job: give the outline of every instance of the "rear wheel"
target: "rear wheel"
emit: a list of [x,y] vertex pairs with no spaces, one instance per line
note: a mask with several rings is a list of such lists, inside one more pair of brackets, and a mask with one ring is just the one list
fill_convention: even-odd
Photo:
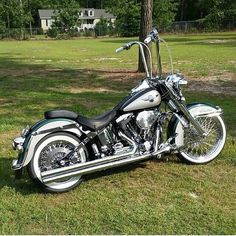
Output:
[[[178,134],[175,140],[176,145],[180,147],[180,151],[178,155],[181,158],[190,163],[198,164],[202,164],[207,163],[215,159],[219,155],[223,148],[226,140],[226,130],[224,122],[221,116],[207,116],[201,117],[196,118],[202,127],[205,131],[206,137],[199,136],[197,132],[191,124],[189,128],[184,128],[178,120],[175,126],[175,130],[174,132]],[[202,104],[197,105],[189,108],[191,115],[195,116],[205,110],[210,109],[214,109],[208,105]]]
[[55,133],[49,135],[42,139],[36,148],[34,156],[29,164],[28,169],[30,175],[33,180],[42,187],[45,191],[50,192],[63,192],[68,191],[74,188],[80,184],[82,180],[81,176],[77,176],[54,182],[46,184],[42,182],[41,174],[42,172],[67,166],[79,163],[83,163],[86,162],[87,156],[87,152],[85,147],[81,148],[73,153],[69,158],[65,158],[67,154],[71,152],[81,142],[78,138],[70,134],[66,133]]

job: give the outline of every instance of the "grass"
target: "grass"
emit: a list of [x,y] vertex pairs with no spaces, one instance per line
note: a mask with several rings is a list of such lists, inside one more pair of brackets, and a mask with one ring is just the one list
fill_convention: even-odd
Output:
[[[189,91],[185,93],[188,101],[210,102],[223,108],[228,134],[227,144],[218,158],[210,164],[197,166],[183,164],[173,156],[159,160],[152,160],[147,162],[89,175],[79,188],[64,194],[44,194],[28,179],[26,172],[22,180],[16,181],[10,168],[11,162],[17,155],[11,148],[11,141],[23,127],[43,118],[43,112],[49,109],[64,108],[92,116],[99,114],[112,107],[122,99],[141,77],[135,73],[121,72],[117,69],[124,68],[134,72],[137,53],[132,49],[130,53],[114,54],[113,50],[130,39],[102,39],[51,41],[0,42],[0,206],[0,234],[236,234],[236,190],[235,186],[236,172],[236,144],[235,75],[235,61],[236,33],[229,33],[192,35],[164,35],[172,50],[176,68],[184,72],[190,79],[205,78],[213,78],[213,84],[218,83],[225,88],[221,94],[216,91]],[[167,56],[164,52],[163,60],[167,62]],[[202,80],[202,87],[209,83]]]

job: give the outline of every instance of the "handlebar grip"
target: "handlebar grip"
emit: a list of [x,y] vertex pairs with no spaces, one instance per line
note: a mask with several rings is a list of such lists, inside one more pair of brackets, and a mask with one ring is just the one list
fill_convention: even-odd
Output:
[[152,41],[152,37],[150,36],[148,36],[144,41],[145,44],[147,44],[151,42]]
[[116,53],[119,53],[125,49],[123,46],[121,47],[116,49]]

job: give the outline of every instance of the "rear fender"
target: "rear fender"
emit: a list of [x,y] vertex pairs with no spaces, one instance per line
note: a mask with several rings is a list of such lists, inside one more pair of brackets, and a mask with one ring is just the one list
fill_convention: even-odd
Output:
[[18,162],[17,160],[17,165],[23,167],[29,164],[33,156],[38,143],[43,138],[47,135],[52,133],[61,131],[66,132],[72,133],[78,137],[81,137],[83,133],[81,132],[79,124],[72,120],[61,118],[57,118],[55,119],[48,119],[42,120],[37,123],[33,126],[31,128],[29,132],[26,136],[23,146],[23,151],[19,155]]

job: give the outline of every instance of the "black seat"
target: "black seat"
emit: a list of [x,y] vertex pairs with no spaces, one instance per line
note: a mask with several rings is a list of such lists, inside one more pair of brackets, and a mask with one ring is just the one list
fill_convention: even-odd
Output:
[[91,129],[91,130],[95,130],[95,131],[103,128],[108,125],[111,121],[116,115],[116,110],[112,110],[94,118],[90,118],[84,117],[79,115],[76,120],[77,120],[77,122]]
[[74,112],[66,110],[51,110],[44,113],[46,119],[61,118],[66,118],[76,120],[76,119],[78,116],[78,114]]

